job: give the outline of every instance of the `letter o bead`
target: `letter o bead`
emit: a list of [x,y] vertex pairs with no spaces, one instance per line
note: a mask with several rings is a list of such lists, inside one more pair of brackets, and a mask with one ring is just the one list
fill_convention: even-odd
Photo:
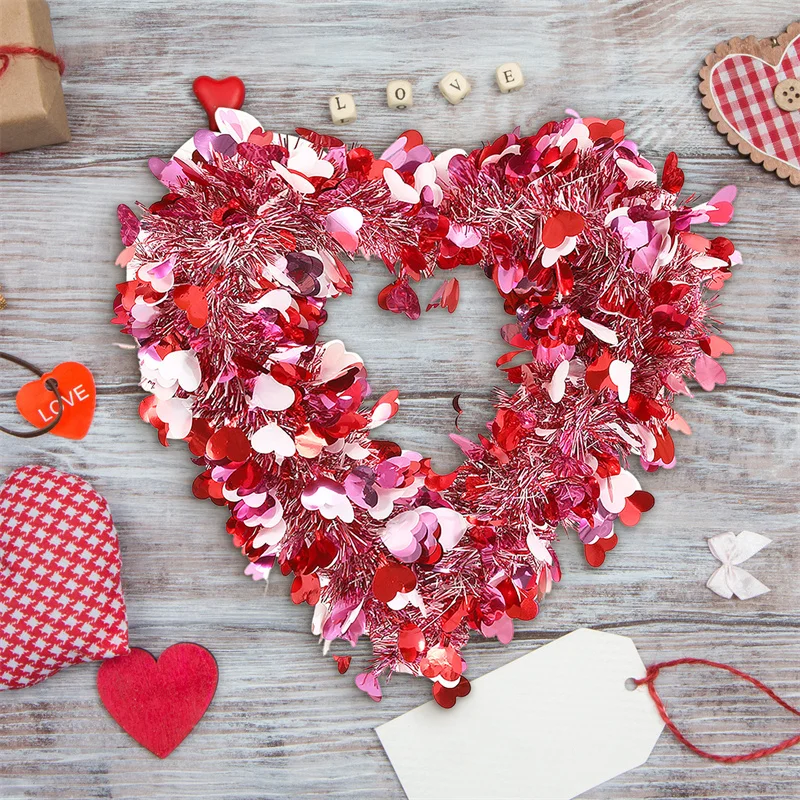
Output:
[[405,109],[413,105],[413,97],[412,86],[410,82],[405,80],[392,80],[387,85],[386,91],[387,97],[387,103],[390,108],[400,110]]

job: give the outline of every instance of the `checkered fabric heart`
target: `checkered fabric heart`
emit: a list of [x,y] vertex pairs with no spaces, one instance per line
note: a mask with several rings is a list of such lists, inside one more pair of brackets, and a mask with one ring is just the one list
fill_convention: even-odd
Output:
[[778,83],[787,78],[800,78],[800,35],[790,42],[780,62],[775,67],[752,55],[737,53],[728,55],[715,64],[711,72],[709,81],[713,98],[724,121],[745,140],[761,152],[800,170],[800,113],[782,111],[775,102],[774,91]]
[[25,466],[13,472],[0,490],[0,689],[13,689],[33,685],[72,663],[108,658],[129,652],[125,606],[120,584],[120,563],[117,538],[106,502],[86,481],[44,466]]

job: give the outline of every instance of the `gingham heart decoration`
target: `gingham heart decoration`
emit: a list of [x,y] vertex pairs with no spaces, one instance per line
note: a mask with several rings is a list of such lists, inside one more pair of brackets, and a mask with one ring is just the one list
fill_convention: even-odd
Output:
[[86,481],[44,466],[27,466],[14,470],[0,490],[0,689],[15,689],[35,684],[70,664],[112,657],[129,652],[125,606],[120,584],[120,562],[116,535],[106,502]]
[[775,101],[774,92],[780,82],[789,79],[800,79],[800,23],[792,23],[784,34],[776,38],[758,40],[753,37],[732,40],[721,44],[705,59],[705,65],[700,71],[703,102],[720,133],[727,136],[728,141],[753,160],[783,178],[788,178],[793,185],[800,185],[800,111],[782,110]]

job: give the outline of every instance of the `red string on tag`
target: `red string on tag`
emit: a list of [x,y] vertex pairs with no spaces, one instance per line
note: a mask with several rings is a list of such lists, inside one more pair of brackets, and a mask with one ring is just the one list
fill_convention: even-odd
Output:
[[676,738],[695,753],[705,758],[724,763],[736,763],[755,760],[780,752],[800,743],[800,735],[789,738],[773,746],[759,749],[745,754],[727,756],[710,753],[699,748],[690,742],[671,719],[655,687],[655,681],[661,670],[683,664],[708,666],[726,671],[749,682],[785,709],[800,717],[800,711],[777,695],[774,691],[750,675],[728,665],[697,658],[681,658],[671,661],[658,663],[648,667],[646,675],[640,679],[632,679],[636,685],[646,684],[650,694],[663,721]]
[[4,75],[10,64],[11,57],[22,55],[28,55],[44,59],[56,65],[63,76],[65,69],[65,64],[62,58],[57,55],[41,49],[40,48],[15,45],[8,45],[4,46],[0,46],[0,79]]

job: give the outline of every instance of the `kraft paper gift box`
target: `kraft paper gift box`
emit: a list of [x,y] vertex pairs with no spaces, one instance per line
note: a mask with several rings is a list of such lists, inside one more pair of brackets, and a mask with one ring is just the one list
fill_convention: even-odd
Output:
[[[4,56],[8,59],[6,71],[0,78],[0,153],[6,153],[69,141],[70,137],[58,66],[43,58],[27,54]],[[51,28],[49,7],[45,0],[0,0],[0,54],[4,46],[34,47],[55,54],[55,46]]]

